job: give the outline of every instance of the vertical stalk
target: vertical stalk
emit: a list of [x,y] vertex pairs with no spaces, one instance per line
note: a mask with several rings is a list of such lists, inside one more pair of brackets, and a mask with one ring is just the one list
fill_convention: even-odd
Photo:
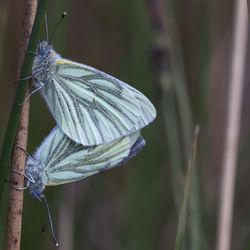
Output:
[[[23,192],[20,191],[10,186],[9,194],[8,215],[7,220],[6,243],[6,250],[16,250],[20,249],[21,229],[22,220],[23,198]],[[21,113],[20,122],[17,134],[16,139],[15,147],[13,151],[12,170],[17,171],[24,174],[25,162],[25,152],[18,148],[17,147],[21,148],[26,149],[27,141],[28,128],[29,110],[29,100],[23,106]],[[17,185],[17,187],[22,187],[24,184],[24,179],[23,175],[21,175],[11,172],[10,178],[11,182],[10,181],[11,185]]]
[[152,48],[153,68],[156,82],[160,86],[162,94],[162,102],[165,128],[167,139],[170,165],[172,169],[172,182],[176,208],[180,207],[182,196],[182,191],[181,182],[183,178],[182,167],[183,163],[182,156],[181,138],[178,125],[178,107],[176,107],[175,82],[172,70],[174,66],[172,60],[172,50],[173,52],[169,30],[170,30],[167,26],[165,7],[165,2],[161,0],[150,0],[148,3],[148,9],[153,32],[153,44]]
[[186,248],[184,244],[185,240],[186,227],[188,215],[188,205],[190,197],[191,191],[193,174],[196,162],[197,146],[199,133],[200,129],[199,125],[196,125],[194,131],[193,139],[192,143],[192,147],[189,158],[189,162],[188,162],[186,178],[184,188],[184,195],[181,207],[178,224],[177,233],[176,237],[175,250],[181,250]]
[[[24,176],[13,172],[12,171],[10,177],[11,183],[9,193],[8,215],[7,217],[6,244],[6,250],[16,250],[20,249],[21,233],[22,218],[23,202],[23,192],[11,187],[11,185],[17,185],[17,187],[22,187],[24,184]],[[29,114],[29,100],[22,105],[20,119],[16,137],[15,146],[13,150],[13,156],[11,169],[20,173],[24,173],[25,169],[25,162],[26,156],[24,151],[19,149],[21,148],[26,149],[27,143],[28,128]],[[34,20],[37,7],[37,0],[24,0],[24,13],[22,25],[20,46],[19,47],[19,70],[18,76],[19,78],[21,66],[23,63],[29,40],[30,35]],[[27,89],[26,93],[27,95],[29,91]]]
[[[181,209],[185,193],[183,191],[183,171],[189,159],[190,147],[192,140],[192,128],[193,126],[191,106],[187,89],[187,83],[184,68],[183,59],[180,46],[175,11],[172,5],[171,1],[159,0],[149,0],[149,12],[154,33],[154,47],[155,73],[157,80],[161,87],[164,115],[170,162],[172,173],[172,180],[175,200],[177,210]],[[181,237],[182,245],[186,247],[190,241],[190,246],[193,250],[200,249],[202,244],[204,246],[202,225],[201,220],[198,174],[195,169],[192,179],[192,187],[190,192],[189,207],[185,216],[191,218],[187,221],[190,228],[186,233],[186,237]]]
[[[24,102],[25,93],[26,89],[26,85],[24,81],[19,80],[16,93],[6,131],[2,150],[0,160],[0,176],[4,179],[8,172],[8,167],[9,167],[12,154],[13,147],[15,140],[17,131],[19,124],[20,115],[22,106],[18,105]],[[20,44],[20,58],[25,60],[19,60],[22,67],[18,78],[25,78],[31,74],[31,68],[33,60],[33,56],[26,53],[27,42],[29,42],[27,51],[35,51],[38,42],[38,38],[39,34],[41,21],[44,20],[45,8],[48,0],[40,0],[36,15],[36,16],[31,35],[30,37],[30,32],[27,31],[32,28],[32,23],[26,23],[25,19],[22,25],[28,29],[23,29],[22,34],[22,40]],[[24,16],[28,17],[30,13],[29,13],[28,9],[34,4],[31,3],[37,3],[37,0],[24,0],[25,7],[24,10]],[[0,183],[0,200],[2,203],[2,198],[4,190],[4,183],[2,180]],[[25,54],[25,59],[23,55],[21,58],[21,53]]]
[[[6,175],[12,154],[13,156],[10,179],[11,186],[10,185],[6,236],[5,249],[8,250],[16,250],[20,249],[21,231],[23,200],[23,192],[11,187],[14,186],[18,187],[22,187],[24,183],[24,179],[23,175],[25,168],[25,152],[19,148],[26,149],[28,128],[29,110],[29,101],[27,101],[22,105],[17,105],[24,102],[25,92],[27,96],[28,91],[24,82],[20,80],[19,81],[16,94],[9,120],[0,160],[0,172],[3,179]],[[38,8],[37,7],[37,0],[24,0],[24,15],[22,25],[21,38],[19,50],[19,70],[18,79],[23,78],[30,75],[33,58],[25,52],[28,51],[34,51],[37,44],[41,21],[44,17],[45,9],[48,0],[40,0]],[[2,181],[0,187],[0,200],[2,201],[3,190],[4,190]],[[13,173],[13,170],[18,172],[22,174]]]
[[234,190],[236,173],[237,159],[238,145],[241,114],[242,93],[243,89],[245,60],[248,32],[248,16],[246,2],[245,0],[234,1],[236,5],[235,12],[235,19],[232,57],[230,74],[231,72],[228,102],[228,111],[227,120],[228,118],[223,159],[222,172],[221,201],[219,211],[218,237],[217,248],[219,250],[229,250],[231,243],[231,234],[233,211]]

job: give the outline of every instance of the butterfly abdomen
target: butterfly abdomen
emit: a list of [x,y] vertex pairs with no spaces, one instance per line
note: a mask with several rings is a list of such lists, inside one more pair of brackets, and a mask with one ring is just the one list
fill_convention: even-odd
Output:
[[143,137],[141,136],[139,136],[131,148],[128,156],[121,161],[118,165],[118,166],[122,165],[126,163],[132,158],[136,156],[142,149],[146,144],[146,143]]

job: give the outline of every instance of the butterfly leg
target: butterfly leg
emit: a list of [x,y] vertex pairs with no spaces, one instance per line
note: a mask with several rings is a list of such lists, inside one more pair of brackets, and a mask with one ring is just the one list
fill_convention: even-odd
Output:
[[24,81],[28,80],[32,78],[32,75],[22,78],[19,78],[19,81]]
[[31,183],[35,183],[35,181],[32,176],[29,176],[24,173],[19,172],[15,170],[11,170],[11,172],[16,173],[20,175],[22,175],[28,180],[27,184],[31,182]]
[[[10,182],[8,179],[5,179],[5,183],[6,181],[10,186],[11,187],[15,189],[20,191],[24,190],[28,188],[30,183],[30,179],[28,179],[26,186],[22,187],[17,187],[11,183]],[[11,170],[11,172],[13,172],[17,173],[21,175],[23,175],[27,178],[28,177],[24,174],[14,170]]]
[[29,156],[25,149],[19,146],[17,146],[15,147],[21,150],[27,155]]
[[32,77],[32,75],[29,75],[29,76],[22,78],[17,79],[15,82],[15,84],[16,84],[21,81],[25,81],[31,79]]
[[30,55],[36,56],[38,54],[34,53],[36,52],[30,51],[25,52]]
[[17,146],[15,147],[21,150],[26,154],[26,158],[30,158],[29,157],[33,159],[34,161],[35,159],[27,152],[26,151],[24,148]]
[[23,102],[24,103],[18,104],[16,105],[21,106],[29,100],[32,95],[44,87],[44,85],[41,85],[41,86],[32,91],[25,99]]
[[30,182],[27,182],[27,185],[24,187],[16,187],[15,185],[11,184],[9,180],[5,179],[5,183],[6,181],[10,186],[12,188],[17,190],[22,191],[28,188],[29,187],[28,183]]

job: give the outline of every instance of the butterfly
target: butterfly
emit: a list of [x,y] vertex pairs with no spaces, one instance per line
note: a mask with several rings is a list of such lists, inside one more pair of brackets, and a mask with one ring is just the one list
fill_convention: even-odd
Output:
[[56,126],[45,139],[38,148],[33,156],[29,156],[26,163],[25,174],[27,181],[26,187],[30,190],[32,197],[40,201],[46,186],[52,186],[77,181],[98,173],[121,165],[125,163],[130,159],[138,154],[138,152],[145,146],[145,141],[138,131],[106,144],[95,146],[90,146],[86,147],[81,144],[77,144],[64,134],[60,128]]
[[86,146],[98,145],[108,143],[133,133],[141,129],[153,121],[156,116],[156,110],[153,105],[146,96],[134,88],[123,82],[103,72],[89,66],[71,61],[63,58],[59,55],[47,41],[43,41],[38,46],[36,51],[32,69],[32,76],[35,87],[40,91],[57,123],[64,133],[74,141],[82,144]]

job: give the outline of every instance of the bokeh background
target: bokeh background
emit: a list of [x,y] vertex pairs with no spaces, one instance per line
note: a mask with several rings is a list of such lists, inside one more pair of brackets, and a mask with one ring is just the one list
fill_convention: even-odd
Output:
[[[102,250],[139,250],[174,249],[178,223],[192,141],[192,135],[195,124],[199,124],[200,130],[196,155],[196,161],[188,210],[184,249],[215,249],[218,217],[219,188],[221,181],[221,164],[225,135],[227,101],[232,41],[234,1],[192,0],[188,1],[154,0],[94,0],[90,1],[74,0],[54,0],[49,2],[47,7],[48,25],[51,33],[64,10],[69,14],[60,26],[53,40],[56,51],[67,58],[90,65],[106,72],[130,84],[147,95],[154,104],[158,112],[157,120],[141,131],[148,144],[139,155],[123,166],[78,182],[46,189],[46,194],[51,208],[55,231],[59,241],[61,250],[81,249]],[[16,88],[16,80],[18,61],[18,49],[23,6],[23,1],[0,0],[0,148],[1,148]],[[232,249],[250,249],[250,200],[249,196],[250,154],[249,75],[246,70],[241,124],[232,239]],[[25,192],[22,239],[22,249],[55,249],[52,240],[46,212],[43,205],[33,200],[28,192]],[[31,98],[31,109],[27,152],[32,153],[55,124],[44,102],[38,93]],[[1,217],[1,241],[6,218]],[[46,38],[44,26],[41,35],[41,40]],[[4,181],[5,176],[1,176],[0,181]],[[248,66],[249,51],[246,62]]]

